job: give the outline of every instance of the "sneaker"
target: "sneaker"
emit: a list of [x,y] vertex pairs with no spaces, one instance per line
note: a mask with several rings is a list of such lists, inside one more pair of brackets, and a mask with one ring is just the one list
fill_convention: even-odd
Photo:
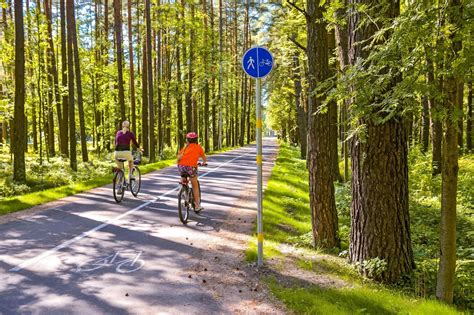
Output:
[[202,211],[203,210],[205,209],[200,205],[195,208],[195,212],[198,213]]

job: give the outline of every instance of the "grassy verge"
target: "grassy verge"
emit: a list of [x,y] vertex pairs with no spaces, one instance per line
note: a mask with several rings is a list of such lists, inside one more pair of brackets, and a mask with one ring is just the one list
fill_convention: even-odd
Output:
[[[296,260],[295,268],[311,272],[316,275],[342,280],[348,285],[340,288],[325,289],[308,281],[281,275],[278,270],[274,271],[275,275],[264,278],[273,294],[284,302],[289,309],[299,314],[395,314],[399,313],[422,314],[455,314],[459,313],[455,308],[444,305],[435,300],[422,298],[420,293],[395,287],[386,287],[363,278],[343,258],[347,253],[350,220],[348,210],[350,203],[350,192],[347,184],[336,187],[336,200],[339,214],[340,232],[343,243],[342,252],[323,253],[311,247],[312,242],[311,225],[311,215],[309,209],[308,176],[304,161],[300,161],[298,150],[282,143],[279,154],[264,196],[264,228],[265,236],[264,257],[279,260],[283,268],[289,261],[279,250],[283,245],[303,249],[307,258]],[[256,260],[256,237],[250,243],[246,253],[247,260],[252,261]],[[425,233],[412,226],[413,234]],[[412,216],[417,216],[416,210],[412,210]],[[423,245],[416,243],[413,248]],[[413,236],[414,244],[418,237]],[[437,229],[436,225],[430,229]]]
[[[37,162],[37,157],[32,155],[27,158],[27,164],[29,165],[28,176],[31,178],[28,184],[37,186],[38,191],[0,199],[0,215],[4,215],[10,213],[22,210],[82,192],[111,183],[112,175],[110,171],[113,164],[110,157],[104,161],[96,159],[93,165],[84,163],[80,163],[78,172],[74,175],[67,165],[67,161],[65,161],[60,158],[52,158],[50,162],[45,162],[41,167]],[[167,167],[171,166],[175,164],[175,158],[149,164],[141,165],[140,168],[141,173],[144,174]],[[5,171],[1,174],[4,178],[8,176],[10,165],[7,161],[8,157],[7,155],[0,163],[4,165]],[[233,149],[237,147],[226,147],[220,150],[210,152],[209,155],[222,153]],[[175,152],[170,152],[167,156],[173,156]],[[58,187],[53,187],[59,183],[64,183]],[[1,183],[6,186],[5,182]]]
[[[20,196],[8,198],[0,201],[0,215],[6,214],[26,209],[41,204],[59,199],[82,192],[111,183],[112,175],[110,174],[97,177],[93,179],[86,181],[44,190],[27,194]],[[176,160],[167,160],[145,165],[140,167],[141,174],[144,174],[170,166],[174,164]]]

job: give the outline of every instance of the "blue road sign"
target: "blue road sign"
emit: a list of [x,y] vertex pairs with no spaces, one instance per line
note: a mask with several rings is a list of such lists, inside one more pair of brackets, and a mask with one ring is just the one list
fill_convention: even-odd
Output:
[[270,52],[266,49],[262,47],[253,47],[246,51],[242,59],[242,66],[244,71],[250,76],[254,78],[260,78],[264,77],[270,73],[273,67],[273,58]]

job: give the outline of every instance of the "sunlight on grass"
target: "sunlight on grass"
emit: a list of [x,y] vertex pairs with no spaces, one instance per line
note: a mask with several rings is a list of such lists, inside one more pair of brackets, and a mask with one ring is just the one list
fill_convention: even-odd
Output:
[[360,287],[354,288],[330,289],[323,289],[313,285],[303,286],[293,283],[280,283],[274,278],[267,278],[266,281],[274,295],[281,300],[293,311],[297,314],[320,314],[324,315],[329,314],[333,315],[340,314],[437,314],[441,315],[458,314],[463,314],[447,306],[436,301],[423,299],[419,300],[383,289],[377,290]]
[[[66,186],[62,186],[15,197],[5,199],[0,201],[0,215],[14,212],[29,208],[34,206],[62,198],[89,190],[98,187],[106,185],[111,183],[113,176],[111,172],[110,175],[97,177],[95,179],[84,182],[74,183]],[[145,165],[140,168],[141,173],[144,174],[170,166],[174,164],[175,160],[167,160]]]
[[[272,292],[288,306],[290,310],[298,314],[460,314],[455,309],[435,301],[418,297],[429,297],[428,292],[417,291],[417,298],[414,293],[414,287],[422,285],[416,281],[401,287],[389,288],[360,276],[354,268],[346,262],[346,259],[312,248],[311,216],[309,208],[308,175],[304,161],[299,159],[299,150],[282,142],[279,154],[264,196],[263,207],[263,224],[265,237],[264,246],[264,259],[281,258],[283,265],[285,254],[278,251],[282,244],[289,244],[299,248],[306,258],[297,259],[296,263],[299,268],[319,274],[339,278],[347,282],[353,288],[331,289],[323,289],[310,283],[303,283],[297,279],[289,279],[286,275],[278,279],[266,278]],[[410,165],[411,178],[410,182],[411,196],[412,235],[415,250],[424,250],[430,254],[432,250],[437,253],[437,243],[432,241],[437,239],[439,232],[437,222],[439,215],[438,179],[431,179],[429,159],[424,156],[415,162],[413,156]],[[349,243],[350,223],[350,183],[336,184],[336,201],[342,245],[341,255],[346,257]],[[468,213],[473,194],[466,193],[474,187],[468,185],[474,182],[474,164],[472,158],[462,157],[459,164],[465,169],[460,172],[460,199],[465,203],[460,207],[461,221],[467,220],[466,227],[472,226]],[[249,242],[246,254],[247,261],[257,261],[256,245],[256,236]],[[418,197],[430,205],[429,210],[417,208]],[[458,288],[458,296],[465,297],[471,293]],[[424,263],[431,265],[437,261],[425,258]],[[418,265],[423,271],[423,265],[418,260]],[[425,237],[429,245],[420,240]],[[469,280],[464,279],[464,284],[468,284]],[[470,269],[464,265],[465,271]]]

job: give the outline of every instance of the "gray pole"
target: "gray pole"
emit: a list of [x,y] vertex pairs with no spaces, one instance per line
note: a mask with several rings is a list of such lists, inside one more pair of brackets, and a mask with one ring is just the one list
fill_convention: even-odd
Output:
[[262,209],[262,129],[261,106],[261,79],[257,77],[256,82],[256,131],[257,153],[256,159],[257,165],[257,215],[258,241],[258,265],[259,267],[263,265],[263,244]]

